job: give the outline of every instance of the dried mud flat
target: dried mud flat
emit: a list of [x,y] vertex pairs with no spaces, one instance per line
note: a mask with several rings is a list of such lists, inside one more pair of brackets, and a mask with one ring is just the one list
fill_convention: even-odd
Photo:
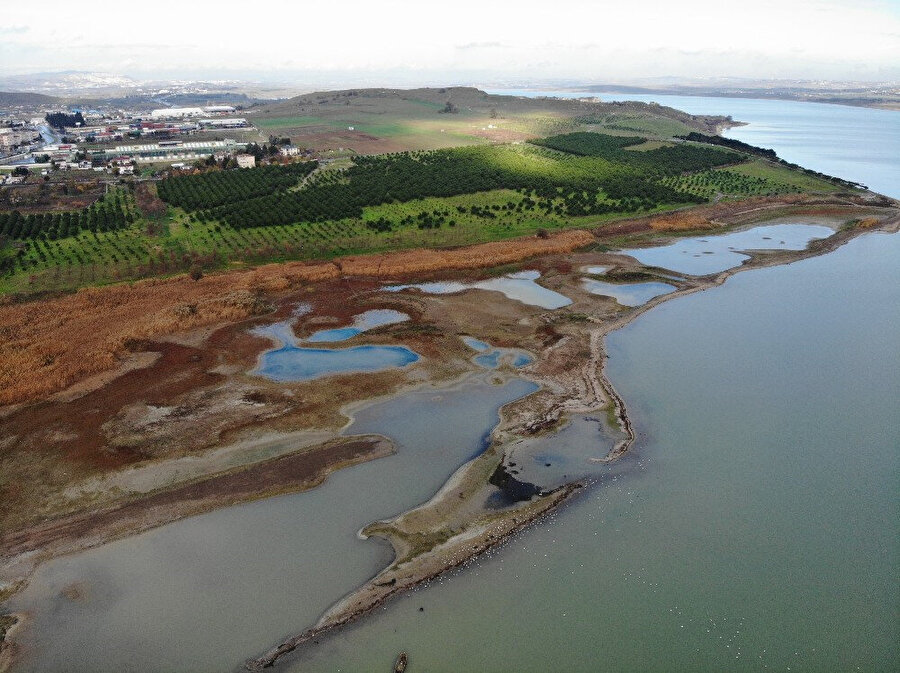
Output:
[[[0,452],[2,497],[13,506],[4,519],[0,540],[0,578],[11,591],[41,561],[217,507],[318,485],[331,470],[392,453],[389,440],[373,437],[337,437],[355,407],[427,384],[455,381],[474,370],[470,352],[457,337],[468,334],[497,346],[521,348],[537,357],[521,374],[541,385],[536,393],[504,407],[489,450],[461,469],[432,500],[392,521],[375,523],[364,532],[390,540],[396,552],[395,563],[329,611],[316,626],[287,641],[250,665],[265,666],[320,633],[352,621],[387,599],[486,550],[564,501],[582,485],[568,484],[490,515],[469,506],[504,460],[506,446],[516,438],[552,431],[568,414],[606,409],[618,418],[624,438],[610,454],[595,457],[611,461],[626,451],[632,439],[626,407],[603,374],[603,337],[659,303],[719,284],[735,272],[826,253],[866,230],[897,230],[897,210],[882,203],[809,198],[711,206],[698,211],[711,228],[753,222],[771,215],[804,214],[856,222],[804,251],[758,253],[742,267],[700,278],[669,279],[677,291],[630,309],[580,288],[580,267],[602,263],[626,272],[659,273],[615,252],[573,251],[610,241],[662,242],[680,227],[641,218],[586,232],[522,256],[499,255],[497,264],[528,260],[526,267],[541,271],[541,284],[573,298],[573,305],[552,312],[508,300],[496,292],[476,291],[455,295],[385,294],[373,277],[414,280],[430,276],[469,278],[463,250],[442,261],[426,253],[413,265],[408,257],[375,256],[334,265],[356,271],[261,292],[257,299],[278,309],[264,316],[240,315],[235,319],[157,335],[129,346],[133,355],[116,377],[83,384],[35,403],[5,407]],[[309,303],[314,311],[294,324],[299,337],[323,326],[347,324],[352,315],[369,308],[392,308],[408,313],[412,320],[371,331],[349,343],[406,344],[422,355],[421,361],[403,371],[334,377],[311,383],[275,384],[246,374],[269,343],[248,333],[251,326],[287,318],[299,301]],[[185,483],[165,470],[181,458],[217,455]],[[35,499],[30,484],[47,483],[50,496]],[[490,267],[489,257],[472,256],[474,269]],[[407,274],[395,273],[400,258]],[[110,484],[131,486],[122,493]],[[426,541],[411,547],[413,538]]]

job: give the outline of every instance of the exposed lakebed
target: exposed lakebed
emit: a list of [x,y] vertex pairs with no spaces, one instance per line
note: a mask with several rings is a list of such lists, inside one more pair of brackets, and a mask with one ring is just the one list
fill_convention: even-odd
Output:
[[676,288],[666,283],[654,282],[623,284],[605,282],[585,277],[582,281],[583,287],[589,292],[597,295],[610,296],[623,306],[632,307],[643,305],[652,298],[673,292]]

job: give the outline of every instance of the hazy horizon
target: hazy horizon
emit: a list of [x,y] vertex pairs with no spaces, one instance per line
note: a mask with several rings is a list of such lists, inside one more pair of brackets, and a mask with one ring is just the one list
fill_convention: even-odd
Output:
[[722,12],[720,4],[709,0],[687,0],[677,6],[656,0],[636,0],[628,4],[574,0],[544,3],[527,0],[514,4],[461,0],[451,6],[428,7],[402,0],[309,7],[279,0],[258,0],[249,11],[245,4],[219,2],[214,5],[160,0],[142,8],[139,20],[109,0],[92,3],[90,12],[59,0],[49,0],[38,5],[17,4],[6,7],[0,20],[0,77],[63,71],[107,72],[143,80],[221,79],[309,85],[394,85],[520,82],[620,82],[659,78],[892,82],[900,80],[900,3],[883,0],[797,0],[790,3],[762,0]]

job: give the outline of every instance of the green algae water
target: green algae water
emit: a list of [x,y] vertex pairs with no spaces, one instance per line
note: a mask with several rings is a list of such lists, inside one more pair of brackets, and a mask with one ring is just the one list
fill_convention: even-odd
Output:
[[595,485],[576,501],[467,568],[398,599],[352,627],[301,652],[286,669],[292,671],[387,671],[399,650],[408,652],[411,671],[896,671],[900,655],[898,563],[900,556],[900,425],[897,420],[900,380],[900,235],[869,234],[827,256],[734,276],[722,287],[662,304],[608,339],[610,377],[629,406],[639,434],[633,454],[599,474]]

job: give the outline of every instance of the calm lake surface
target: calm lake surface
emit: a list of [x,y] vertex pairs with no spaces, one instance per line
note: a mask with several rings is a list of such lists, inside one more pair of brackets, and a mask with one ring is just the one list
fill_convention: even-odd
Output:
[[674,286],[665,283],[655,282],[624,284],[611,283],[588,278],[584,278],[582,282],[584,288],[590,293],[614,298],[620,305],[632,307],[642,305],[654,297],[666,294],[676,290]]
[[[522,445],[518,457],[523,477],[555,479],[592,474],[597,483],[574,502],[470,567],[396,600],[354,626],[279,664],[281,671],[388,671],[400,650],[409,652],[411,671],[619,671],[898,670],[900,547],[900,432],[896,418],[900,379],[900,236],[869,234],[824,257],[736,275],[721,287],[658,306],[608,339],[609,375],[628,405],[639,435],[633,454],[607,468],[586,462],[606,449],[596,421],[581,418],[563,431],[552,449]],[[452,390],[427,390],[368,407],[348,432],[386,432],[398,445],[397,455],[337,472],[319,489],[209,513],[46,564],[9,607],[31,611],[32,624],[20,636],[26,654],[16,671],[228,671],[313,622],[332,602],[376,573],[391,557],[384,545],[356,538],[359,527],[426,501],[456,468],[481,450],[501,404],[529,393],[535,386],[518,378],[492,386],[490,373]],[[685,99],[685,109],[754,121],[746,112],[754,107],[783,144],[733,135],[775,149],[784,157],[900,197],[897,157],[882,171],[881,148],[897,147],[900,124],[837,124],[832,135],[817,131],[833,115],[867,116],[880,111],[796,103],[715,98],[713,109],[690,109],[704,99]],[[803,106],[808,123],[784,107]],[[791,154],[797,147],[813,153],[808,160]],[[843,172],[828,162],[860,168]]]
[[[345,348],[317,348],[302,346],[294,334],[292,327],[293,318],[253,329],[253,333],[267,337],[280,345],[261,354],[254,373],[276,381],[302,381],[336,374],[356,372],[373,372],[406,366],[419,360],[419,355],[407,347],[392,345],[362,345]],[[406,321],[410,316],[393,310],[372,310],[355,316],[353,326],[318,331],[309,336],[308,342],[336,342],[343,341],[375,327]]]
[[510,299],[548,309],[557,309],[572,303],[568,297],[540,285],[536,281],[540,276],[539,271],[527,270],[509,274],[501,277],[466,283],[455,281],[442,281],[417,284],[388,286],[383,289],[392,293],[414,288],[429,294],[450,294],[472,289],[479,289],[500,292]]

